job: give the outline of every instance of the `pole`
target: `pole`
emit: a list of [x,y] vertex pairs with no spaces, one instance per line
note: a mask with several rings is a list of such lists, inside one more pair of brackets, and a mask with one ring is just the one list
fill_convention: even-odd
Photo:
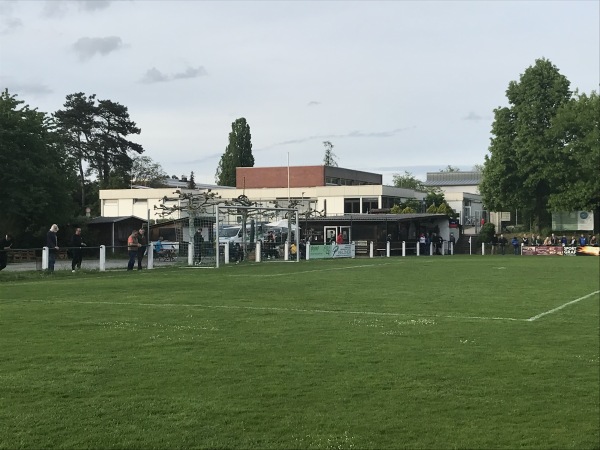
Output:
[[287,175],[288,193],[288,205],[289,207],[290,199],[290,172],[289,155],[289,151],[287,154]]

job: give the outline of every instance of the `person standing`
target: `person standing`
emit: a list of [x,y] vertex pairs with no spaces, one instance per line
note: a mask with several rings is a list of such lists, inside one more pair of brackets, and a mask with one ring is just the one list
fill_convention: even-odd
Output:
[[138,232],[138,242],[139,246],[137,252],[137,270],[142,270],[142,261],[145,255],[148,242],[146,237],[144,228],[140,228]]
[[193,241],[194,247],[194,265],[200,265],[202,261],[202,248],[204,240],[202,233],[202,228],[198,228],[195,233],[193,237],[194,243]]
[[514,235],[511,242],[513,247],[514,255],[519,255],[519,241],[517,237],[515,236]]
[[48,272],[54,272],[54,268],[56,259],[56,255],[59,249],[57,239],[57,233],[59,229],[57,224],[53,224],[47,234],[46,239],[46,245],[49,249],[48,268]]
[[496,252],[496,248],[498,244],[498,238],[497,234],[494,234],[491,239],[491,255],[494,255]]
[[504,255],[505,255],[505,246],[506,246],[508,242],[506,238],[501,234],[498,240],[498,243],[500,247],[501,254]]
[[129,259],[127,269],[128,271],[132,271],[134,267],[136,260],[137,256],[137,252],[140,245],[138,242],[138,231],[134,229],[128,239],[127,243]]
[[12,239],[11,235],[7,233],[2,241],[0,241],[0,271],[4,269],[7,265],[8,255],[8,250],[10,250],[12,246]]
[[340,245],[343,244],[344,240],[343,236],[340,230],[336,238],[336,244]]
[[587,244],[587,240],[583,233],[582,235],[581,233],[579,240],[579,246],[586,246]]
[[76,269],[81,269],[82,257],[82,247],[87,245],[82,241],[81,232],[81,228],[76,228],[75,233],[72,237],[70,242],[72,258],[72,272],[74,273]]

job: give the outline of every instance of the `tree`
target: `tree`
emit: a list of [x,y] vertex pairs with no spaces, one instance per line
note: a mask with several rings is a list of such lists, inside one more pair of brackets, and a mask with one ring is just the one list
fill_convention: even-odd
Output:
[[325,166],[334,167],[338,167],[336,160],[335,161],[336,156],[333,152],[333,149],[334,145],[329,141],[323,141],[323,145],[325,146],[325,154],[324,159],[323,161]]
[[160,164],[155,162],[149,156],[136,156],[132,158],[131,178],[133,183],[140,185],[151,187],[160,187],[164,186],[165,179],[169,177],[168,176]]
[[482,182],[479,187],[487,208],[495,211],[523,209],[533,216],[538,227],[549,224],[548,201],[551,193],[551,188],[558,171],[565,169],[556,165],[561,141],[549,131],[553,120],[562,104],[568,101],[571,95],[569,87],[570,83],[548,59],[538,59],[534,66],[527,68],[518,81],[510,81],[506,94],[510,106],[494,109],[495,119],[492,128],[492,138],[488,153],[485,158]]
[[100,185],[107,185],[113,171],[119,173],[127,173],[131,171],[132,162],[129,152],[141,154],[144,150],[142,146],[126,139],[130,134],[138,134],[142,132],[130,118],[127,107],[109,100],[100,100],[97,108],[98,124],[95,147],[89,161],[90,167],[97,173]]
[[196,189],[196,185],[195,181],[194,172],[192,171],[188,180],[188,186],[187,184],[188,189]]
[[454,166],[448,165],[445,169],[441,169],[440,172],[452,173],[455,172],[460,172],[460,168]]
[[80,204],[81,208],[85,207],[86,203],[86,180],[84,168],[84,164],[89,160],[90,156],[93,152],[94,134],[97,127],[96,120],[96,115],[95,94],[88,97],[84,93],[67,94],[64,110],[55,111],[54,115],[58,128],[61,132],[63,143],[68,153],[77,165],[81,197]]
[[232,123],[232,130],[229,135],[229,143],[219,162],[215,177],[217,185],[226,186],[236,186],[236,167],[254,167],[254,158],[252,152],[252,148],[250,128],[245,118],[240,118]]
[[6,90],[0,94],[0,174],[0,190],[3,194],[0,198],[0,229],[17,237],[25,235],[40,236],[53,223],[64,223],[74,214],[74,205],[71,199],[71,192],[76,188],[75,168],[67,157],[61,142],[54,130],[50,116],[29,107]]
[[[129,177],[132,167],[132,160],[129,154],[133,152],[139,154],[143,152],[142,146],[127,139],[130,134],[140,134],[141,131],[130,118],[127,107],[109,100],[101,100],[96,103],[96,95],[87,96],[82,93],[69,94],[63,108],[54,114],[68,153],[77,163],[81,188],[81,203],[83,208],[85,199],[85,176],[91,173],[96,173],[100,187],[124,187],[129,185]],[[84,162],[88,167],[84,174]]]
[[394,174],[393,177],[393,182],[395,187],[410,189],[419,190],[424,190],[424,186],[422,181],[413,176],[411,172],[405,171],[404,175]]
[[443,191],[437,187],[433,187],[428,190],[428,193],[425,198],[425,203],[428,208],[433,205],[435,207],[442,205],[445,201],[445,197]]
[[557,156],[558,160],[558,166],[566,168],[556,174],[549,199],[549,206],[552,211],[592,210],[597,211],[600,205],[600,178],[598,174],[598,168],[600,164],[600,131],[599,127],[600,107],[600,97],[596,92],[592,92],[589,96],[576,94],[574,98],[563,104],[559,109],[552,123],[551,135],[562,143]]

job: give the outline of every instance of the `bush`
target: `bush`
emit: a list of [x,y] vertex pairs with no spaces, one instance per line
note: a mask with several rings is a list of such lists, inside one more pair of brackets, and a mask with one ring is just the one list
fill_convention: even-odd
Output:
[[484,243],[489,243],[496,232],[494,223],[489,223],[489,222],[484,224],[481,228],[478,238],[478,242],[479,244]]

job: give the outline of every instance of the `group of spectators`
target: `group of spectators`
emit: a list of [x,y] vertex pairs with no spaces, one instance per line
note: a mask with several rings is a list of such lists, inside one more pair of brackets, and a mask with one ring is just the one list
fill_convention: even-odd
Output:
[[559,238],[553,233],[542,240],[541,236],[532,234],[530,239],[526,234],[523,234],[521,241],[524,246],[569,246],[567,247],[585,246],[589,245],[594,246],[598,245],[597,237],[592,234],[586,237],[583,233],[577,238],[574,234],[569,240],[564,234]]
[[[569,239],[563,234],[560,238],[553,233],[542,240],[541,236],[533,234],[529,237],[524,233],[520,239],[515,235],[511,240],[514,255],[519,255],[521,246],[555,246],[570,247],[585,246],[589,245],[594,246],[598,246],[597,236],[590,234],[587,238],[583,233],[577,239],[574,235]],[[505,255],[505,249],[508,244],[507,238],[503,234],[497,235],[495,233],[491,240],[491,255],[495,254],[499,250],[501,254]]]

